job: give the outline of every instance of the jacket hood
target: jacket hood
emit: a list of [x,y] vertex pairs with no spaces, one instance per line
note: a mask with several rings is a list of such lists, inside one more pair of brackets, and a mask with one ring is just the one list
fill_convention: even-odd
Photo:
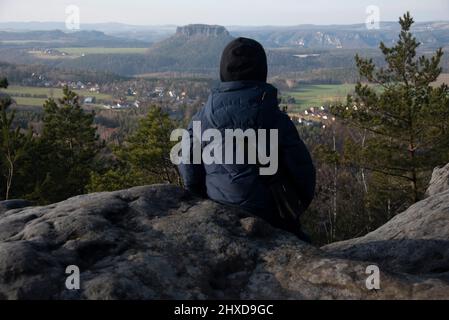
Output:
[[205,112],[212,127],[219,129],[234,128],[245,130],[249,128],[268,128],[272,127],[275,113],[279,111],[278,106],[277,89],[273,86],[264,82],[252,81],[234,81],[230,82],[222,82],[217,88],[213,90],[205,107]]

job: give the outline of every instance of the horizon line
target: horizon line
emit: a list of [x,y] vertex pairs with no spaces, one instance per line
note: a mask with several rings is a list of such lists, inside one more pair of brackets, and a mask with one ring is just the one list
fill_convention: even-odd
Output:
[[[277,24],[259,25],[251,24],[247,25],[241,24],[233,24],[229,25],[223,24],[216,24],[196,22],[192,23],[182,24],[174,24],[170,23],[166,24],[132,24],[124,22],[109,21],[105,22],[89,22],[79,24],[82,25],[99,25],[116,24],[125,26],[136,27],[176,27],[183,26],[200,24],[205,25],[216,25],[226,27],[268,27],[287,27],[310,26],[344,26],[363,25],[367,23],[361,22],[342,24],[337,23],[325,24],[306,23],[300,24],[291,24],[287,25]],[[39,23],[43,24],[47,23],[64,24],[66,23],[63,21],[41,21],[30,20],[26,21],[0,21],[0,24],[29,23]],[[432,23],[445,22],[449,23],[449,20],[424,20],[422,21],[415,21],[415,23]],[[380,21],[380,23],[398,23],[398,21],[388,20]]]

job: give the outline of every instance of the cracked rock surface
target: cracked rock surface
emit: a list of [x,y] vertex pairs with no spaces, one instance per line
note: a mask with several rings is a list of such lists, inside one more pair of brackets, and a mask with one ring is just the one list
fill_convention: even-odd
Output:
[[[154,185],[107,193],[99,193],[75,197],[59,203],[42,207],[24,207],[25,203],[0,212],[0,299],[445,299],[449,298],[449,283],[444,275],[448,270],[448,250],[449,192],[432,196],[411,208],[374,233],[364,238],[328,246],[322,249],[307,245],[288,233],[273,228],[261,220],[245,212],[209,201],[193,198],[180,188],[168,185]],[[371,291],[366,288],[366,268],[374,263],[380,266],[380,290]],[[80,290],[68,290],[65,285],[68,276],[65,272],[68,265],[77,265],[80,271]]]

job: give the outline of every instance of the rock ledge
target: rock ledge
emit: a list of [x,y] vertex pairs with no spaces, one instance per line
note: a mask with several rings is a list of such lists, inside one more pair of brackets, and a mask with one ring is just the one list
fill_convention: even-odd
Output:
[[[449,192],[434,196],[416,205],[373,234],[350,243],[336,244],[320,249],[304,244],[288,233],[274,229],[263,221],[244,212],[208,201],[192,198],[182,189],[167,185],[155,185],[108,193],[101,193],[79,196],[50,206],[18,208],[6,211],[0,217],[0,298],[5,299],[448,299],[449,284],[444,275],[449,265],[447,239],[449,208]],[[366,287],[366,267],[377,262],[381,265],[381,291],[369,291]],[[65,286],[66,268],[71,264],[80,268],[81,290],[70,291]],[[408,258],[404,249],[421,252]],[[412,221],[427,227],[414,228]],[[378,247],[371,239],[381,242]]]

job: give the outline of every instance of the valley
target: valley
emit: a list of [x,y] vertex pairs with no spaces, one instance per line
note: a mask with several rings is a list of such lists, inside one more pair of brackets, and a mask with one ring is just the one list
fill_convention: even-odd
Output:
[[[114,30],[97,26],[99,30],[84,30],[69,33],[58,30],[18,30],[14,32],[0,29],[0,73],[8,78],[11,84],[7,91],[14,101],[14,108],[19,109],[25,107],[39,110],[49,97],[58,98],[62,97],[62,86],[67,85],[80,95],[82,103],[89,109],[126,109],[151,104],[162,105],[179,115],[185,114],[186,105],[192,110],[206,100],[210,88],[217,84],[219,58],[225,45],[236,36],[247,36],[256,38],[266,46],[269,63],[269,79],[279,90],[282,105],[290,112],[302,112],[307,109],[344,101],[347,95],[353,92],[356,83],[359,79],[353,57],[358,54],[372,58],[378,65],[383,63],[379,49],[375,48],[379,40],[392,41],[397,31],[396,24],[384,23],[380,31],[372,32],[363,29],[362,25],[333,26],[261,27],[226,27],[212,25],[190,25],[179,27],[164,27],[140,30],[138,40],[134,28],[117,26]],[[446,38],[449,33],[449,24],[419,24],[415,27],[420,37],[432,33],[432,46],[429,40],[422,50],[422,54],[430,54],[433,46],[447,46]],[[161,35],[156,40],[149,36],[148,41],[142,41],[142,32]],[[444,55],[442,63],[443,71],[449,73],[449,59]],[[438,80],[447,82],[447,74]]]
[[[386,94],[379,85],[372,82],[373,91],[356,89],[358,82],[368,83],[366,75],[362,76],[355,59],[356,55],[371,60],[377,70],[390,66],[384,52],[379,49],[381,43],[390,48],[396,44],[400,30],[399,23],[381,23],[379,30],[368,30],[365,25],[301,25],[286,27],[250,27],[197,24],[180,26],[169,25],[148,27],[117,24],[84,25],[79,31],[67,31],[59,24],[12,24],[6,29],[0,22],[0,79],[7,78],[9,86],[1,89],[0,100],[7,96],[8,116],[15,115],[9,125],[22,138],[28,131],[33,142],[12,192],[13,197],[29,198],[45,204],[83,193],[115,190],[157,183],[181,183],[167,156],[171,146],[169,138],[173,128],[186,128],[194,115],[204,106],[212,89],[219,84],[220,57],[225,46],[236,37],[255,38],[265,47],[268,63],[268,82],[278,89],[279,107],[290,117],[304,143],[309,149],[317,169],[317,185],[316,198],[304,223],[318,242],[323,244],[359,236],[377,228],[419,198],[434,166],[448,162],[437,157],[442,153],[429,153],[432,146],[444,145],[434,133],[447,130],[444,89],[441,85],[449,83],[449,22],[417,22],[412,31],[420,45],[412,55],[417,61],[422,56],[423,65],[410,64],[413,75],[389,70],[402,76],[399,81],[394,77],[386,79],[389,85],[411,78],[415,87],[404,96],[400,85]],[[62,151],[71,154],[71,139],[80,126],[88,136],[96,160],[74,159],[68,164],[55,146],[69,144],[70,148]],[[416,187],[410,184],[414,177],[409,168],[410,146],[408,132],[419,130],[412,138],[419,136],[419,163],[425,164],[416,178]],[[416,118],[410,130],[403,108],[422,98],[416,92],[426,92],[422,111]],[[438,62],[439,68],[425,65],[441,46],[444,53]],[[372,156],[371,164],[382,172],[371,171],[357,162]],[[40,142],[52,139],[52,132],[62,135],[53,147],[47,147]],[[48,183],[47,172],[53,172],[56,167],[60,172],[53,173],[59,180]],[[75,173],[67,181],[66,172],[77,166],[82,169]],[[72,107],[71,120],[67,121],[64,107]],[[53,97],[58,108],[45,101]],[[425,78],[418,79],[413,76],[423,73]],[[347,99],[348,95],[355,95],[356,101]],[[432,109],[438,116],[424,110]],[[378,127],[386,129],[379,134]]]
[[[222,314],[287,320],[305,305],[301,300],[384,300],[449,299],[449,0],[407,1],[292,1],[206,1],[152,0],[110,1],[0,0],[0,300],[145,300],[151,317],[160,317],[159,298],[169,319],[187,316],[211,318]],[[43,306],[43,313],[62,314]],[[120,308],[126,315],[135,308]]]

